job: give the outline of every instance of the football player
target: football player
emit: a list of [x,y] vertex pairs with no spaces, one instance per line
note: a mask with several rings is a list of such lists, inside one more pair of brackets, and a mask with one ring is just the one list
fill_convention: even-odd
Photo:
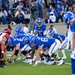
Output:
[[6,44],[10,36],[11,32],[9,28],[5,28],[3,32],[1,33],[0,34],[0,67],[4,67],[5,63],[6,55]]
[[[47,28],[45,23],[44,25],[42,18],[37,18],[36,21],[35,25],[34,23],[33,31],[34,35],[41,36],[46,36],[47,34]],[[43,60],[43,57],[41,55],[41,60]]]
[[[33,39],[32,37],[30,43],[31,41],[31,45],[35,45],[37,49],[36,57],[36,61],[34,65],[34,66],[38,66],[37,65],[40,58],[40,53],[42,55],[44,52],[43,48],[44,49],[50,50],[48,52],[49,57],[51,57],[53,53],[55,53],[57,50],[60,44],[60,41],[56,39],[53,38],[43,37],[34,36]],[[52,62],[54,63],[54,59]],[[50,64],[51,64],[51,63],[50,62]]]
[[66,48],[66,49],[70,49],[71,47],[72,42],[72,38],[71,35],[72,37],[72,32],[70,26],[71,25],[67,25],[66,32],[66,37],[68,38],[68,42]]
[[72,39],[72,43],[71,50],[72,51],[70,55],[71,57],[71,61],[72,71],[72,75],[75,75],[75,19],[74,14],[70,11],[69,11],[63,15],[65,16],[63,17],[66,24],[70,26],[72,33],[72,37],[71,35]]
[[65,53],[64,49],[66,46],[68,42],[68,40],[64,35],[56,33],[52,30],[50,30],[49,34],[50,38],[54,38],[60,40],[61,44],[60,48],[63,55],[62,59],[66,59],[67,58]]
[[11,55],[8,60],[9,63],[12,63],[11,59],[14,55],[14,60],[13,61],[14,63],[18,55],[19,49],[24,56],[28,56],[28,54],[31,50],[31,47],[27,44],[25,38],[26,40],[26,36],[24,37],[19,38],[19,37],[16,39],[15,39],[11,37],[10,38],[8,41],[9,44],[13,44],[14,48],[14,49]]
[[34,32],[33,30],[34,34],[35,35],[42,36],[46,36],[47,34],[47,30],[45,29],[47,29],[46,25],[42,23],[44,21],[40,18],[37,18],[36,21],[36,23],[35,23],[33,28]]

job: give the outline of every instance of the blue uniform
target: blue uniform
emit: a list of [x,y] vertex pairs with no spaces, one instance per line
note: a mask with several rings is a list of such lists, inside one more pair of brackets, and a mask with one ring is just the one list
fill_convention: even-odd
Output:
[[65,47],[67,45],[68,41],[68,39],[63,35],[59,34],[55,34],[54,33],[53,38],[59,39],[57,40],[61,39],[62,42],[59,48],[60,48],[60,49]]
[[[74,14],[70,11],[68,12],[64,15],[64,20],[66,24],[70,25],[72,33],[73,33],[73,37],[75,38],[75,19]],[[73,48],[71,55],[71,63],[72,71],[72,75],[75,75],[75,50],[74,49],[75,47],[72,46],[72,50]],[[75,42],[75,39],[73,39],[71,40]],[[72,45],[75,45],[73,42]],[[74,50],[74,51],[73,52],[73,50]]]
[[56,40],[52,38],[42,37],[37,37],[36,46],[37,47],[42,46],[40,45],[44,44],[43,48],[50,48],[50,47],[55,41]]
[[38,26],[35,22],[34,26],[34,30],[37,32],[38,36],[45,36],[43,34],[46,29],[46,26],[47,25],[43,24],[39,27]]
[[74,34],[75,33],[75,20],[71,26],[71,30]]
[[14,39],[13,44],[15,48],[16,46],[16,45],[20,43],[20,48],[24,47],[25,43],[24,44],[23,40]]
[[53,38],[57,39],[61,38],[59,39],[62,39],[63,42],[65,40],[65,36],[60,34],[55,34],[54,33]]
[[[35,43],[37,49],[39,46],[44,45],[43,48],[50,48],[50,46],[55,42],[55,39],[54,38],[48,38],[48,37],[37,37],[37,36],[32,36],[29,42],[30,42],[30,45],[33,45]],[[35,39],[33,40],[33,38]],[[34,43],[32,41],[34,41]],[[35,37],[35,38],[34,37]]]
[[54,38],[43,37],[45,36],[42,37],[36,36],[30,36],[29,39],[29,43],[28,44],[32,47],[34,47],[35,46],[37,50],[40,46],[44,45],[43,46],[44,49],[49,49],[49,54],[50,56],[55,52],[58,50],[60,44],[59,40],[58,40]]
[[[74,74],[75,75],[75,59],[72,59],[71,57],[71,61],[72,69],[72,74]],[[75,36],[75,20],[71,26],[71,30]]]

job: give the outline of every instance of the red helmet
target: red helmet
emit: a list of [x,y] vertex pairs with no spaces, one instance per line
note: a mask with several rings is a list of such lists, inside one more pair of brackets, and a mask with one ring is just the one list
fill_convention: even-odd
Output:
[[5,28],[3,32],[6,33],[11,34],[11,30],[9,28]]

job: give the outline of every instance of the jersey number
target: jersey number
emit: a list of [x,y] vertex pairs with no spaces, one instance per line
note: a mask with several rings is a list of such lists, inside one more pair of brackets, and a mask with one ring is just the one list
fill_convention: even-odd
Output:
[[46,38],[41,38],[41,41],[46,42],[48,42],[48,39]]

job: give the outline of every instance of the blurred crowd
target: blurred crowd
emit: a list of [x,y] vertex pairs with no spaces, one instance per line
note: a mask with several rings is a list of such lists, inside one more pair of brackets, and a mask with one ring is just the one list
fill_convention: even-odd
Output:
[[[45,23],[54,23],[63,22],[63,14],[67,12],[68,11],[72,11],[75,15],[75,0],[13,0],[11,3],[11,0],[0,0],[0,24],[23,24],[28,23],[33,20],[37,20],[35,19],[39,17],[45,20]],[[48,17],[43,17],[45,15]],[[44,13],[45,11],[46,13],[46,14]]]

